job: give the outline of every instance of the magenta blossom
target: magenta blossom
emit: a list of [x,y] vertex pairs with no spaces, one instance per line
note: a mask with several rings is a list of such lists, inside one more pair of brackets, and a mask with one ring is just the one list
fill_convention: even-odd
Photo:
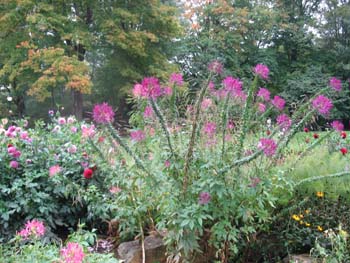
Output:
[[337,131],[343,131],[344,129],[344,124],[341,122],[337,120],[333,121],[331,124],[332,128],[336,130]]
[[169,168],[171,164],[169,160],[166,160],[164,163],[165,167],[168,168]]
[[290,127],[292,123],[292,121],[286,114],[282,114],[277,117],[277,123],[281,129],[283,129],[288,130]]
[[78,243],[72,242],[68,242],[66,246],[67,247],[62,248],[60,254],[64,261],[64,263],[82,263],[85,257],[82,246]]
[[146,98],[152,98],[154,99],[163,95],[163,92],[159,83],[159,81],[157,78],[153,77],[147,77],[143,79],[141,85],[142,85],[141,96],[141,97]]
[[209,64],[208,69],[209,71],[217,74],[220,75],[223,73],[223,66],[219,61],[215,60],[209,63],[211,64]]
[[173,92],[172,88],[167,86],[168,87],[164,87],[163,90],[163,95],[167,96],[171,96]]
[[317,110],[320,114],[325,116],[328,115],[333,106],[333,105],[332,101],[328,98],[322,95],[318,95],[315,99],[312,100],[312,104],[313,108]]
[[202,110],[206,110],[211,107],[213,103],[211,99],[209,98],[204,98],[201,104],[201,108]]
[[53,165],[55,166],[51,166],[49,169],[49,176],[51,177],[59,173],[60,173],[61,169],[62,168],[58,165]]
[[201,205],[205,205],[209,203],[211,199],[211,195],[207,192],[201,192],[199,195],[198,203]]
[[27,221],[25,225],[25,226],[21,231],[17,233],[18,235],[25,239],[27,239],[32,236],[33,237],[38,238],[44,235],[45,233],[45,227],[43,223],[43,222],[34,219],[30,221]]
[[277,148],[277,144],[276,143],[273,139],[266,138],[262,138],[259,140],[258,147],[259,149],[263,151],[266,156],[271,156],[275,154]]
[[133,89],[132,92],[134,97],[137,98],[141,98],[142,94],[142,85],[138,83],[136,84],[135,84]]
[[144,118],[152,118],[153,114],[153,110],[151,106],[146,106],[146,107],[143,114]]
[[66,124],[66,119],[64,117],[60,117],[58,120],[58,124],[62,125]]
[[228,76],[222,82],[225,90],[228,95],[240,97],[242,96],[242,82],[238,79]]
[[146,138],[144,132],[141,130],[137,130],[135,131],[131,131],[130,134],[131,140],[136,141],[134,142],[139,142],[144,140]]
[[261,87],[260,87],[258,92],[257,95],[257,96],[261,98],[265,101],[269,101],[270,99],[270,91],[268,89]]
[[10,167],[14,169],[18,169],[19,165],[19,163],[18,162],[13,160],[14,161],[10,161]]
[[272,103],[277,109],[282,110],[283,110],[283,109],[285,105],[285,100],[282,98],[278,96],[274,96],[274,100],[273,98]]
[[266,105],[262,103],[259,103],[258,105],[258,109],[260,113],[264,113],[266,110]]
[[183,78],[181,74],[179,73],[173,73],[170,75],[169,82],[169,83],[174,84],[178,86],[182,86],[183,84]]
[[212,137],[213,137],[214,133],[215,135],[216,129],[216,124],[212,122],[208,122],[204,125],[203,130],[204,132],[207,136]]
[[112,122],[113,122],[115,113],[114,112],[111,106],[106,103],[101,103],[103,104],[96,104],[93,109],[93,118],[96,123],[106,124]]
[[341,80],[337,79],[336,77],[332,77],[332,79],[331,77],[329,82],[330,88],[331,86],[334,90],[338,91],[341,91],[342,87],[342,85]]
[[254,73],[263,79],[267,80],[268,78],[269,73],[269,69],[266,65],[262,64],[257,64],[254,69]]

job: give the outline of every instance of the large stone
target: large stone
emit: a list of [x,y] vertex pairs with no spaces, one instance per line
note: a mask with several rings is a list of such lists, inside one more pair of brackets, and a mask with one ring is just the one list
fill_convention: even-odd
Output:
[[[166,248],[161,237],[151,236],[145,237],[145,252],[146,258],[145,263],[166,263]],[[125,263],[142,263],[142,253],[141,242],[138,240],[134,241],[126,242],[120,244],[117,250],[119,259],[123,259]]]
[[307,254],[303,254],[299,255],[291,255],[287,257],[284,260],[283,259],[284,263],[312,263],[314,262],[311,257]]

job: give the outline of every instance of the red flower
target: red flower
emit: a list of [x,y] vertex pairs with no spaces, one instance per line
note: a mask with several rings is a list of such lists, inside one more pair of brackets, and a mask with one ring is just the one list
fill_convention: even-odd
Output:
[[98,139],[99,144],[100,143],[104,142],[105,138],[106,137],[100,136]]
[[86,179],[91,179],[93,174],[93,170],[89,168],[85,169],[83,174]]
[[13,145],[12,144],[8,144],[7,147],[8,148],[13,147]]
[[348,134],[344,131],[341,132],[341,137],[344,139],[346,139],[347,135]]
[[308,133],[309,131],[309,129],[305,127],[304,130],[304,132]]
[[268,136],[272,133],[271,132],[270,130],[267,130],[266,133]]
[[346,148],[341,148],[340,150],[343,155],[347,154],[347,152],[348,152]]
[[316,140],[317,139],[319,138],[319,135],[316,133],[314,133],[313,136]]

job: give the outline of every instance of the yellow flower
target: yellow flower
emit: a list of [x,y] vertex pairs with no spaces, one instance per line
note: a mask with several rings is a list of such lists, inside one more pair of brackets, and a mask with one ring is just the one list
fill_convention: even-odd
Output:
[[303,214],[300,214],[299,216],[301,219],[304,218]]
[[318,231],[322,232],[323,230],[324,229],[320,226],[317,226]]
[[347,231],[341,230],[340,229],[339,234],[345,238],[349,237],[348,236],[348,235]]
[[308,227],[312,226],[311,225],[310,223],[305,222],[305,226]]
[[294,219],[296,221],[300,221],[300,217],[298,215],[294,214],[292,215],[292,219]]
[[316,196],[320,198],[324,197],[324,192],[320,191],[317,191],[316,194]]
[[310,213],[310,210],[306,209],[308,210],[305,210],[305,213],[308,214]]
[[299,225],[301,225],[305,224],[304,223],[301,219],[299,223],[301,224]]

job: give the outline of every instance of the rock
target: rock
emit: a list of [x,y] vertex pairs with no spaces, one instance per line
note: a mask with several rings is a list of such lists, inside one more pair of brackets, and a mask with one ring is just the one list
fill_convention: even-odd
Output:
[[[145,250],[146,258],[145,263],[166,263],[166,248],[161,237],[151,236],[145,237]],[[142,263],[142,253],[141,242],[138,240],[134,241],[126,242],[120,244],[117,250],[118,256],[121,259],[126,263]]]
[[282,261],[285,263],[312,263],[314,262],[311,257],[307,254],[302,254],[300,255],[291,255],[287,257]]

